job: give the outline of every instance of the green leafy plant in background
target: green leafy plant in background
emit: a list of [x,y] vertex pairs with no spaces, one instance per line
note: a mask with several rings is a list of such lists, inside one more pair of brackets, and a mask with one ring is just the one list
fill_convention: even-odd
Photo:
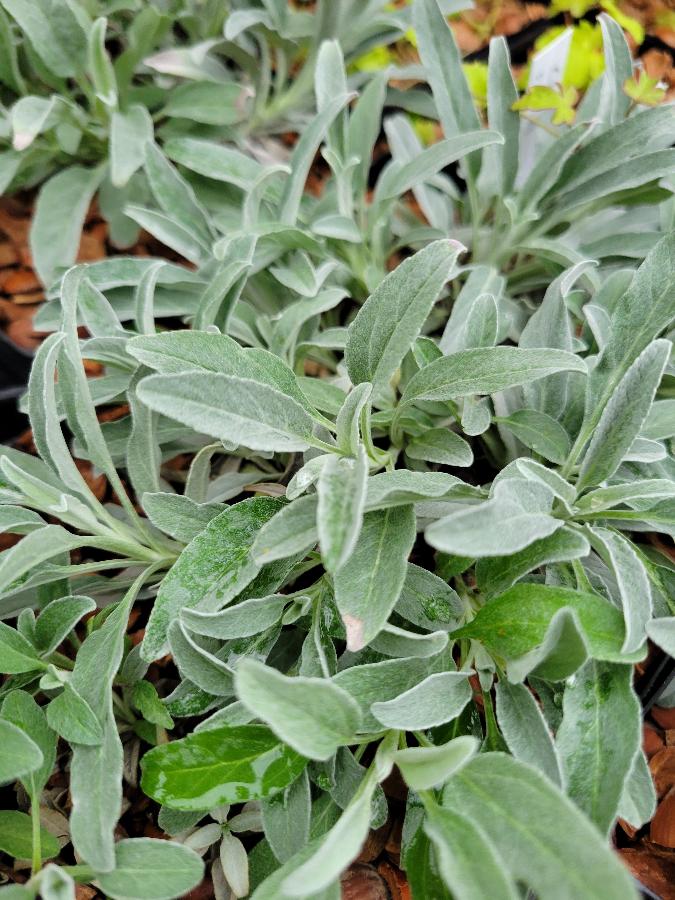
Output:
[[[31,247],[38,275],[49,285],[57,268],[73,263],[88,205],[97,191],[100,209],[109,224],[112,242],[123,247],[135,242],[140,225],[123,211],[132,198],[141,201],[148,191],[142,168],[144,145],[155,136],[161,142],[176,136],[211,137],[245,147],[265,133],[300,128],[311,110],[313,72],[317,49],[324,38],[339,37],[349,59],[373,45],[382,45],[398,36],[405,24],[399,12],[387,10],[383,1],[320,3],[311,11],[291,8],[286,2],[199,3],[183,0],[166,10],[161,4],[110,4],[80,0],[4,0],[0,6],[0,37],[4,61],[0,68],[4,104],[0,166],[0,187],[5,192],[45,183],[38,197]],[[48,221],[54,209],[69,208],[68,226],[50,232]]]
[[[673,654],[673,563],[646,534],[674,535],[672,322],[675,318],[671,107],[640,108],[623,90],[633,70],[621,30],[603,18],[611,63],[572,127],[520,118],[504,41],[492,42],[486,129],[472,103],[455,43],[435,0],[415,0],[413,22],[432,95],[416,90],[388,97],[442,123],[445,139],[423,151],[405,118],[384,119],[392,156],[368,193],[370,163],[385,100],[385,80],[376,74],[354,98],[338,43],[326,40],[316,54],[314,115],[285,164],[264,164],[241,151],[187,135],[145,145],[144,165],[151,201],[125,211],[195,265],[192,270],[161,260],[120,258],[72,268],[59,280],[39,319],[53,333],[37,352],[25,401],[39,457],[4,447],[0,452],[0,525],[23,538],[0,557],[0,665],[8,677],[0,690],[0,780],[22,784],[26,802],[0,814],[0,849],[33,862],[28,884],[3,888],[6,897],[73,897],[75,881],[92,882],[110,897],[178,897],[201,880],[205,858],[218,896],[338,898],[340,876],[390,814],[383,784],[396,766],[408,788],[400,861],[416,897],[634,898],[634,887],[606,840],[618,816],[638,827],[652,816],[656,798],[640,745],[640,706],[632,687],[632,666],[647,655],[647,638]],[[71,810],[64,852],[39,828],[44,789],[54,766],[57,737],[69,751]],[[115,839],[125,783],[136,784],[139,755],[142,791],[159,805],[158,824],[173,840]],[[97,501],[73,459],[88,459],[107,479],[119,503]],[[304,193],[307,173],[319,147],[330,172],[321,198]],[[134,647],[125,634],[132,606],[148,616],[143,641]],[[96,407],[127,401],[129,415],[101,424]],[[169,653],[176,667],[157,680],[148,667]],[[87,380],[82,359],[104,363],[104,375]],[[191,455],[186,472],[165,464],[179,454]],[[542,141],[518,140],[521,123]],[[443,171],[458,161],[459,179]]]

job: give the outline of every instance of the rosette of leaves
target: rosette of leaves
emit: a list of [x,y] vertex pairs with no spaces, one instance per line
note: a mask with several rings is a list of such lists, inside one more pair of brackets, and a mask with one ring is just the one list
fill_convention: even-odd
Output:
[[[0,185],[3,193],[45,183],[39,194],[31,237],[31,251],[38,274],[46,285],[52,282],[57,267],[68,267],[75,259],[85,213],[95,193],[114,244],[124,247],[135,243],[139,224],[123,212],[127,202],[142,202],[149,192],[142,168],[145,144],[155,136],[159,142],[178,137],[209,138],[245,147],[254,135],[301,128],[311,112],[314,65],[319,45],[324,38],[339,37],[349,60],[373,45],[395,40],[405,25],[402,14],[387,10],[383,0],[366,3],[317,3],[312,11],[296,9],[285,2],[200,3],[182,0],[169,11],[152,4],[123,6],[108,13],[109,4],[79,0],[4,0],[0,6],[0,41],[3,51],[0,81],[4,95]],[[63,208],[69,209],[67,226],[63,222]]]

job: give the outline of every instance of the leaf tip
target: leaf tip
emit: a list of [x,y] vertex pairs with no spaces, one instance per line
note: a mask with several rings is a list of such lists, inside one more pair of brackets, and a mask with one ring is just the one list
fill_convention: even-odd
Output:
[[341,616],[346,630],[347,644],[347,649],[352,652],[357,652],[365,647],[364,632],[364,621],[348,614]]

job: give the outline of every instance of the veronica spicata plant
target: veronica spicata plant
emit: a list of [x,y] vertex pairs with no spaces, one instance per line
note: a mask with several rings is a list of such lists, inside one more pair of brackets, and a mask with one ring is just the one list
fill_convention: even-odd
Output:
[[[617,816],[638,828],[652,816],[656,798],[640,743],[640,706],[632,686],[632,666],[646,657],[648,639],[674,654],[673,562],[662,548],[675,529],[671,339],[675,308],[675,246],[668,186],[653,163],[672,139],[672,108],[608,114],[577,134],[565,160],[545,149],[537,164],[556,200],[538,210],[542,221],[567,208],[540,248],[514,240],[522,219],[468,219],[473,202],[518,210],[524,188],[484,194],[481,180],[500,172],[507,149],[521,159],[515,129],[453,126],[446,112],[461,70],[435,0],[418,0],[413,9],[424,62],[426,42],[441,49],[426,64],[447,137],[430,151],[388,164],[369,199],[366,187],[385,85],[376,77],[351,104],[338,44],[323,43],[317,59],[317,116],[304,131],[286,167],[264,165],[231,148],[192,139],[145,151],[145,170],[155,203],[144,212],[161,238],[195,263],[194,271],[159,260],[121,258],[68,270],[40,318],[56,329],[36,355],[26,400],[39,457],[4,447],[0,452],[2,526],[23,538],[0,557],[0,667],[9,676],[0,690],[0,779],[21,784],[19,808],[0,812],[0,849],[33,862],[28,884],[4,889],[7,897],[74,897],[74,881],[95,883],[109,897],[171,898],[198,883],[206,861],[218,897],[340,897],[340,878],[369,835],[391,817],[385,787],[395,766],[408,788],[400,859],[414,897],[634,898],[637,892],[607,842]],[[39,826],[58,737],[69,752],[70,815],[64,850]],[[136,788],[139,755],[142,791],[159,804],[158,825],[175,840],[114,839],[126,789]],[[615,236],[618,252],[591,258],[579,234],[593,218]],[[302,192],[311,161],[320,145],[334,175],[319,200]],[[87,459],[106,476],[117,503],[102,503],[91,491],[74,459]],[[636,175],[619,184],[610,152],[622,133]],[[448,220],[424,225],[403,198],[410,189]],[[621,239],[630,208],[654,234],[640,246]],[[144,640],[134,647],[125,635],[132,607],[145,617]],[[101,424],[96,407],[124,401],[129,414]],[[189,179],[199,153],[216,185]],[[467,193],[440,170],[459,159]],[[622,97],[610,64],[600,96]],[[87,380],[81,360],[100,360],[105,374]],[[490,65],[503,73],[503,43],[496,43]],[[184,470],[169,464],[178,454],[190,458]]]

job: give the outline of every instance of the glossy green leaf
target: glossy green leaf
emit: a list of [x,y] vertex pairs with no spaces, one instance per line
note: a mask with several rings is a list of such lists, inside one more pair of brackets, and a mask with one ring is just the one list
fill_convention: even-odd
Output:
[[522,583],[511,588],[485,605],[471,622],[453,633],[453,637],[471,637],[481,641],[490,651],[514,660],[541,644],[552,616],[560,610],[569,608],[579,622],[590,655],[596,659],[608,661],[620,661],[625,632],[622,613],[612,604],[597,594],[581,592],[568,588]]
[[264,798],[282,790],[298,776],[306,764],[306,760],[284,744],[266,727],[259,725],[243,725],[232,727],[219,727],[191,734],[185,738],[154,748],[144,756],[141,763],[143,790],[151,797],[176,809],[188,810],[209,809],[224,803],[235,803]]

